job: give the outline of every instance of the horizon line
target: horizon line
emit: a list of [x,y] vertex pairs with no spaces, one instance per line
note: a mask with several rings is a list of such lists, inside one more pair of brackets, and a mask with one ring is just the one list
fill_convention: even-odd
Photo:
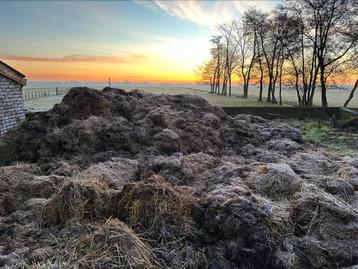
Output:
[[[189,81],[112,81],[109,83],[113,84],[119,83],[134,84],[202,84],[204,85],[208,83]],[[27,82],[57,82],[76,83],[107,83],[108,85],[109,81],[93,80],[51,80],[43,79],[45,80],[37,79],[27,79]]]
[[[208,83],[203,82],[183,81],[112,81],[109,83],[114,84],[188,84],[207,85],[211,85]],[[97,80],[99,81],[91,80],[45,80],[31,79],[27,79],[27,82],[56,82],[77,83],[100,83],[107,84],[110,82],[108,81],[103,81]],[[326,85],[354,85],[354,82],[348,82],[342,83],[344,82],[340,83],[329,83]],[[242,85],[242,82],[233,82],[232,85]],[[250,83],[250,85],[255,85],[260,83]],[[282,83],[285,84],[291,84],[289,83]],[[266,83],[263,84],[266,85]]]

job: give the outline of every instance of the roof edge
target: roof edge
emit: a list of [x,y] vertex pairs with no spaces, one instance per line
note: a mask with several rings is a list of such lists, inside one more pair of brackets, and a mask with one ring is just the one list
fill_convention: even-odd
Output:
[[[0,74],[18,83],[22,86],[25,86],[27,82],[27,81],[25,78],[26,76],[12,67],[0,60]],[[1,68],[2,67],[4,68]]]
[[9,65],[4,62],[0,60],[0,64],[4,65],[5,66],[15,73],[19,76],[23,78],[24,78],[27,76],[25,75],[19,71]]

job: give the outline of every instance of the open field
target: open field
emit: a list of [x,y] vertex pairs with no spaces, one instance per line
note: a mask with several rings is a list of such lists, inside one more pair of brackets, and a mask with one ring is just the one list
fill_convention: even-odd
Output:
[[[327,93],[328,105],[331,107],[342,107],[345,102],[349,96],[352,86],[344,86],[340,87],[333,87],[328,89]],[[282,91],[282,99],[284,103],[297,104],[297,97],[295,89],[286,87]],[[251,90],[249,93],[250,98],[258,99],[259,95],[258,87],[254,86],[251,86]],[[321,94],[319,89],[315,92],[314,101],[314,106],[321,106]],[[351,101],[349,107],[358,107],[358,98],[356,95]],[[235,93],[239,92],[240,96],[242,91],[237,87],[234,88]],[[264,96],[265,98],[268,92],[264,89]],[[276,97],[278,101],[278,92],[276,89]]]
[[45,111],[51,109],[56,103],[60,103],[62,99],[63,96],[51,96],[47,97],[39,98],[37,99],[25,100],[25,109],[29,111],[35,112],[40,111]]
[[[164,94],[192,94],[197,95],[207,100],[212,104],[225,107],[234,106],[248,107],[252,107],[273,106],[269,103],[263,102],[259,102],[253,98],[245,99],[240,98],[238,95],[231,97],[220,96],[213,94],[209,94],[207,90],[202,89],[198,90],[181,87],[167,87],[150,86],[146,87],[141,87],[138,89],[155,94]],[[42,111],[47,110],[52,108],[54,104],[61,102],[63,96],[48,96],[44,97],[35,99],[25,100],[25,108],[30,111]],[[124,86],[120,88],[127,90],[131,90],[136,89],[136,87]],[[101,89],[104,87],[92,87],[97,89]]]
[[[138,85],[134,84],[117,84],[111,86],[129,90],[138,89],[156,94],[160,94],[164,93],[169,94],[192,94],[197,95],[207,100],[212,104],[224,107],[253,107],[272,106],[270,103],[257,101],[259,94],[258,87],[254,86],[251,86],[249,94],[249,99],[243,99],[240,97],[242,92],[242,87],[235,85],[233,88],[233,97],[228,97],[220,96],[208,93],[208,87],[204,85],[149,85],[142,84]],[[61,96],[49,96],[41,98],[28,100],[24,101],[26,109],[32,111],[41,111],[50,109],[54,104],[60,102],[62,98]],[[329,106],[341,107],[349,95],[350,91],[350,87],[342,88],[330,89],[328,92],[328,98]],[[282,92],[282,98],[285,106],[292,106],[296,105],[296,94],[294,90],[286,88]],[[313,101],[315,105],[320,106],[320,93],[318,90]],[[350,102],[350,107],[358,107],[358,97],[356,97]],[[54,95],[55,93],[55,87],[50,88],[46,88],[46,91]],[[97,89],[102,89],[105,85],[87,85]],[[23,93],[27,93],[34,90],[25,88]],[[264,100],[266,96],[266,89],[264,92]]]

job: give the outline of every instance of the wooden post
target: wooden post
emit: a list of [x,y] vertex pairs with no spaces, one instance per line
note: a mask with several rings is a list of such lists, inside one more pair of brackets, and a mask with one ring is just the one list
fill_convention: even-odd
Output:
[[58,96],[59,95],[58,88],[57,86],[56,88],[56,96]]

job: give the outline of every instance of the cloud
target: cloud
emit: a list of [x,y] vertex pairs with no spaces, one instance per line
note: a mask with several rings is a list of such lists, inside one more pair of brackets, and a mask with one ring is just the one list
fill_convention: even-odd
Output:
[[239,18],[243,12],[252,7],[256,7],[266,11],[272,9],[280,0],[268,1],[264,1],[260,0],[256,1],[214,1],[183,1],[179,0],[165,1],[160,0],[144,1],[137,0],[136,2],[154,10],[160,9],[172,16],[204,26],[213,27],[221,23],[233,20]]
[[152,10],[158,10],[158,8],[154,3],[154,2],[146,0],[134,0],[134,2],[146,7],[147,8],[151,9]]
[[8,54],[0,54],[0,58],[7,60],[19,61],[28,62],[58,62],[63,63],[70,62],[68,63],[75,62],[89,62],[96,63],[100,62],[104,63],[129,63],[135,61],[143,61],[147,59],[147,55],[136,54],[132,54],[117,56],[109,56],[87,55],[75,54],[69,55],[62,57],[46,57],[28,56]]
[[281,0],[249,0],[251,1],[235,0],[234,3],[236,7],[237,10],[243,12],[251,8],[255,8],[259,9],[263,11],[269,11],[273,9],[276,5],[282,2]]

